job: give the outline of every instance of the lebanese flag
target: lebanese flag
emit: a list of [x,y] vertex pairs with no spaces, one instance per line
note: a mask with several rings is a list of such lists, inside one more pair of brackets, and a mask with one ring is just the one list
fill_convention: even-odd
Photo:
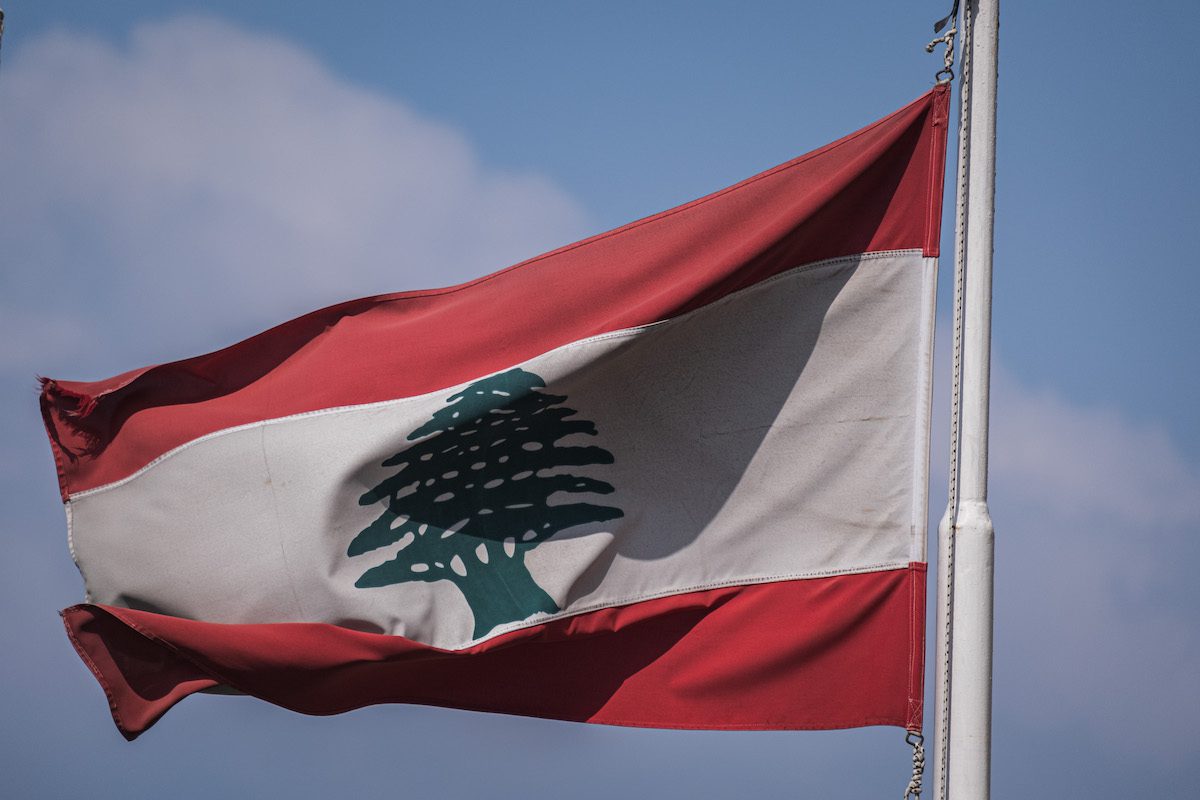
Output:
[[217,352],[92,383],[45,380],[40,400],[67,511],[71,549],[86,583],[87,601],[62,612],[69,637],[107,696],[118,728],[131,740],[190,693],[223,687],[305,713],[330,714],[381,702],[405,702],[619,725],[722,729],[792,729],[922,725],[926,492],[933,321],[948,99],[941,86],[853,135],[711,195],[456,287],[358,299],[308,314]]

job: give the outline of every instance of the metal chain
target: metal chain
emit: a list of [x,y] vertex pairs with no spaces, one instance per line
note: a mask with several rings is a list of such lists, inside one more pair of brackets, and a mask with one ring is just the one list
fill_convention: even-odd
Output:
[[956,199],[956,213],[955,274],[953,316],[951,425],[950,442],[948,514],[949,526],[946,559],[947,586],[943,587],[945,602],[945,628],[940,634],[945,645],[943,649],[941,718],[943,723],[940,735],[938,759],[939,773],[939,800],[946,800],[949,756],[951,664],[955,544],[957,523],[960,443],[963,321],[968,193],[970,97],[972,8],[973,3],[969,1],[962,7],[963,47],[960,81],[960,110]]

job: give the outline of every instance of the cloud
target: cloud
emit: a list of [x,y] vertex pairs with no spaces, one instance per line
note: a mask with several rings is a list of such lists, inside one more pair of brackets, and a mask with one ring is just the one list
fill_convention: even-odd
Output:
[[1000,477],[1016,478],[1015,490],[1024,498],[1058,514],[1077,515],[1084,511],[1115,524],[1139,527],[1148,522],[1158,525],[1189,526],[1200,524],[1200,478],[1193,466],[1187,463],[1164,429],[1131,423],[1114,409],[1077,407],[1047,389],[1035,390],[1020,386],[1012,376],[1001,370],[996,377],[997,410],[994,435],[998,443],[991,464]]
[[186,18],[137,27],[122,47],[71,32],[47,35],[7,54],[0,96],[5,191],[0,196],[0,242],[6,261],[0,280],[0,313],[45,350],[23,346],[5,354],[6,366],[33,370],[83,366],[95,378],[98,365],[117,372],[149,361],[189,356],[316,307],[356,296],[459,282],[580,237],[590,225],[580,206],[543,176],[499,171],[482,165],[463,134],[421,116],[397,100],[350,86],[297,46],[208,19]]
[[999,723],[1098,740],[1107,752],[1131,754],[1167,765],[1200,755],[1200,631],[1195,622],[1200,600],[1195,588],[1194,567],[1200,557],[1200,470],[1188,462],[1163,428],[1133,422],[1114,409],[1078,406],[1050,390],[1027,387],[1001,367],[993,375],[990,504],[997,528],[996,553],[995,708]]

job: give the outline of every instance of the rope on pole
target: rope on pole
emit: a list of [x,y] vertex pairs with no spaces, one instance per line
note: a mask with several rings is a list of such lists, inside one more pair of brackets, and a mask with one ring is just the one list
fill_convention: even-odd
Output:
[[910,731],[906,736],[906,741],[913,749],[912,762],[913,760],[912,776],[903,796],[903,800],[914,798],[918,800],[923,789],[922,785],[925,762],[924,747],[924,737],[920,732]]
[[945,34],[930,41],[925,48],[927,53],[932,53],[938,44],[943,44],[947,47],[944,52],[944,67],[936,73],[935,78],[938,85],[947,84],[953,80],[954,74],[953,70],[954,56],[954,38],[957,33],[957,28],[956,24],[959,2],[955,0],[951,14],[934,24],[934,32],[939,33],[949,23],[950,27]]
[[[935,789],[938,800],[946,800],[949,770],[952,638],[954,587],[955,534],[958,514],[962,401],[963,350],[969,159],[972,2],[968,1],[962,9],[962,55],[960,65],[960,110],[956,191],[955,260],[952,336],[951,417],[948,504],[939,535],[940,545],[939,559],[943,561],[941,590],[943,600],[938,637],[940,680],[937,690],[939,702],[935,711],[938,742],[938,770],[935,777]],[[951,14],[935,26],[935,33],[949,22],[952,31],[957,32],[958,25],[954,24],[960,3],[956,0]],[[937,75],[940,81],[948,66]]]

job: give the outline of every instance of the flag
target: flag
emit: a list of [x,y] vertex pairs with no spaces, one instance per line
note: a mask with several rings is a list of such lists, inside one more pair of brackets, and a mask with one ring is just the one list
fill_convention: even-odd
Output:
[[940,87],[853,135],[709,196],[459,286],[353,300],[308,314],[217,352],[89,383],[44,380],[40,400],[87,601],[62,612],[70,641],[103,688],[118,728],[132,740],[187,694],[232,689],[304,713],[330,714],[382,702],[404,702],[618,725],[718,729],[815,729],[872,725],[921,726],[927,463],[933,317],[948,96]]

